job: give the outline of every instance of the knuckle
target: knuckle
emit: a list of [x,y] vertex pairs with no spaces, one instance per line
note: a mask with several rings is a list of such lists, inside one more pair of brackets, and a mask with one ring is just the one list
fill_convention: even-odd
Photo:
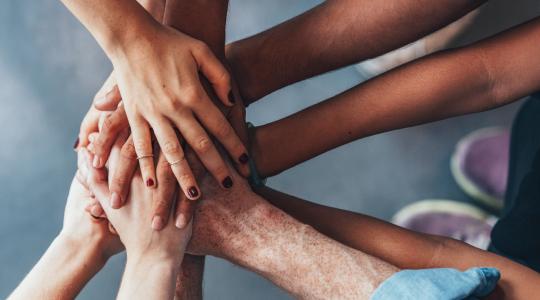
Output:
[[102,130],[105,132],[109,131],[112,132],[116,131],[118,128],[118,124],[113,119],[111,114],[110,116],[108,116],[104,119],[103,124]]
[[220,123],[217,128],[215,133],[217,137],[222,138],[227,138],[231,136],[233,132],[232,128],[229,124],[225,123]]
[[165,142],[162,149],[165,154],[167,154],[171,155],[180,153],[181,149],[180,144],[179,145],[178,141],[168,141],[166,142]]
[[190,174],[184,173],[185,174],[181,174],[178,178],[179,182],[184,185],[188,184],[192,182],[192,176]]
[[212,144],[208,137],[204,136],[196,139],[196,143],[195,143],[194,147],[198,154],[199,153],[205,153],[209,152],[212,146]]
[[121,153],[122,157],[123,157],[130,160],[136,159],[137,156],[135,147],[134,147],[133,143],[129,142],[130,143],[126,143],[122,148]]
[[142,153],[148,150],[149,148],[149,143],[143,139],[138,139],[133,141],[134,147],[136,152],[138,153]]
[[116,189],[119,191],[121,191],[125,186],[127,182],[126,178],[123,177],[125,176],[115,176],[111,181],[111,189]]
[[193,86],[188,86],[184,88],[182,95],[182,101],[183,106],[185,105],[189,107],[191,107],[195,106],[201,97],[201,93],[197,87]]
[[229,73],[225,70],[221,70],[217,77],[218,82],[216,82],[225,86],[230,86],[230,83],[231,79]]
[[203,42],[199,40],[195,41],[194,42],[193,47],[194,51],[198,52],[204,55],[205,55],[209,54],[210,50],[210,48]]

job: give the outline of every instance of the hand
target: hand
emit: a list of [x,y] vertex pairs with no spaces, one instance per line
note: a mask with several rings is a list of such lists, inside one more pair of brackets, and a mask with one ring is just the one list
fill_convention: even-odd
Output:
[[[92,152],[108,159],[109,154],[114,143],[120,134],[129,126],[121,102],[121,95],[114,85],[109,93],[105,93],[105,97],[97,98],[94,102],[95,107],[103,111],[115,110],[111,113],[102,114],[99,123],[99,133],[90,134],[91,142],[88,148]],[[177,189],[177,181],[163,153],[161,151],[156,168],[156,176],[159,183],[153,200],[154,205],[152,227],[156,230],[161,230],[168,222],[173,203],[175,199],[170,196]],[[121,154],[115,164],[115,168],[109,170],[112,177],[109,181],[109,187],[112,195],[110,204],[114,208],[119,208],[125,203],[125,199],[129,191],[130,182],[137,166],[137,157],[131,136],[121,149]],[[236,97],[238,100],[228,113],[228,119],[244,144],[249,145],[245,116],[245,108],[240,97]],[[194,205],[185,204],[176,208],[174,215],[177,228],[184,228],[192,217]],[[245,176],[249,175],[249,168],[241,168],[237,170]],[[98,215],[102,213],[101,207],[97,204],[95,210]]]
[[[151,221],[152,196],[154,191],[146,189],[139,172],[133,177],[131,186],[130,199],[123,209],[119,210],[114,210],[105,202],[108,201],[110,194],[107,184],[107,180],[101,176],[95,168],[91,167],[91,154],[85,149],[80,149],[79,155],[86,166],[82,172],[84,177],[90,188],[103,208],[107,217],[118,233],[122,242],[126,248],[128,256],[136,260],[140,258],[147,257],[169,261],[180,262],[183,255],[183,251],[191,235],[191,225],[181,230],[170,224],[161,231],[157,233],[147,226]],[[111,162],[115,160],[115,156],[119,155],[119,145],[113,149]]]
[[[228,73],[211,52],[204,44],[170,28],[160,25],[151,27],[148,33],[141,33],[141,38],[125,49],[121,49],[111,56],[123,101],[132,132],[135,151],[140,158],[139,163],[144,181],[150,186],[155,186],[155,171],[152,158],[151,129],[152,128],[168,162],[173,163],[173,172],[187,197],[194,200],[200,197],[200,191],[189,166],[185,160],[181,145],[173,128],[177,127],[185,141],[194,149],[205,166],[225,188],[232,186],[232,181],[223,161],[204,128],[218,140],[238,163],[242,164],[247,162],[246,150],[219,109],[212,103],[200,83],[198,72],[200,70],[212,84],[219,98],[228,105],[233,105],[229,99],[230,81]],[[101,167],[106,163],[101,154],[97,154],[96,166]]]
[[99,255],[105,262],[112,256],[122,251],[123,247],[118,237],[109,231],[109,222],[105,219],[95,219],[86,212],[86,208],[93,203],[91,194],[75,177],[71,185],[65,209],[63,226],[60,237],[75,243],[81,247],[86,247],[91,244],[98,245]]
[[[89,143],[89,138],[90,134],[99,132],[99,122],[103,115],[102,111],[116,111],[119,103],[121,101],[114,74],[112,73],[103,84],[94,97],[92,105],[82,121],[78,138],[73,148],[77,149],[80,147],[87,147]],[[105,123],[107,130],[116,130],[116,132],[120,131],[120,127],[127,128],[129,124],[122,109],[118,109],[118,112],[113,113],[116,117],[108,117]],[[123,122],[118,122],[117,118],[122,118]],[[109,127],[111,125],[117,126],[115,128]]]

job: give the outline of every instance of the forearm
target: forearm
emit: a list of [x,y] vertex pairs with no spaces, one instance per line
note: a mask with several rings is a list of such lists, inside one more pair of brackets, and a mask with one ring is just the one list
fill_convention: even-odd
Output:
[[374,57],[409,43],[450,23],[482,4],[486,0],[452,0],[436,1],[424,0],[420,1],[398,0],[386,1],[360,0],[342,0],[338,1],[327,1],[295,18],[257,35],[234,43],[228,46],[227,55],[232,64],[234,75],[240,83],[242,95],[248,103],[255,101],[271,92],[295,82],[370,58]]
[[195,256],[186,254],[182,262],[182,266],[176,281],[175,299],[180,300],[199,300],[203,299],[203,277],[205,261],[205,256]]
[[331,149],[360,138],[387,131],[421,124],[463,114],[487,110],[516,100],[540,88],[540,58],[537,54],[537,44],[540,33],[540,18],[479,43],[464,48],[438,53],[403,66],[358,86],[340,95],[286,118],[261,127],[255,133],[253,143],[254,154],[260,172],[265,176],[275,174]]
[[[528,299],[538,295],[539,275],[531,270],[500,256],[478,249],[456,240],[414,232],[374,218],[360,214],[316,204],[264,187],[256,191],[273,204],[300,221],[310,225],[320,232],[348,246],[374,256],[403,269],[452,268],[464,270],[474,267],[494,267],[500,270],[502,275],[500,285],[508,299]],[[421,252],[423,255],[414,255]]]
[[117,299],[174,299],[175,284],[181,262],[174,259],[166,259],[160,258],[154,259],[150,257],[132,257],[128,254],[127,263]]
[[228,0],[168,0],[166,4],[164,23],[207,44],[215,55],[222,60],[224,60],[225,27],[228,7]]
[[396,268],[378,259],[340,244],[320,234],[310,227],[300,223],[254,194],[250,193],[245,193],[241,196],[250,199],[245,201],[252,204],[252,208],[245,210],[243,214],[232,216],[228,219],[230,223],[238,223],[236,228],[231,235],[219,239],[219,248],[215,255],[229,260],[258,273],[267,278],[296,297],[306,299],[367,299],[380,283],[397,271]]
[[91,33],[109,57],[109,58],[117,56],[120,52],[124,51],[129,47],[134,47],[130,42],[139,39],[142,33],[151,30],[157,23],[152,17],[140,4],[133,0],[120,0],[116,1],[96,0],[92,1],[82,0],[61,0],[64,4],[79,20]]
[[97,243],[90,241],[85,245],[81,247],[69,239],[61,235],[55,239],[46,252],[32,270],[9,297],[10,300],[21,299],[74,299],[86,284],[105,264],[104,258],[99,253]]

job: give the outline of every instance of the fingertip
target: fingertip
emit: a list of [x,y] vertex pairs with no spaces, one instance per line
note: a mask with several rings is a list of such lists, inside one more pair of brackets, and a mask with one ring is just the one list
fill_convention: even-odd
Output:
[[200,197],[200,193],[198,188],[194,186],[188,188],[186,195],[187,196],[189,200],[193,200],[194,201],[199,199]]
[[152,188],[152,189],[156,187],[155,182],[156,181],[152,178],[148,178],[146,181],[146,185],[148,188]]
[[152,224],[151,226],[153,230],[159,231],[163,229],[165,225],[164,219],[160,216],[154,216],[152,220]]
[[111,201],[110,199],[111,205],[111,207],[114,209],[119,209],[122,205],[122,200],[119,194],[115,192],[114,191],[111,195]]
[[186,215],[184,213],[180,213],[177,217],[176,219],[175,226],[179,229],[184,229],[187,225],[188,223]]

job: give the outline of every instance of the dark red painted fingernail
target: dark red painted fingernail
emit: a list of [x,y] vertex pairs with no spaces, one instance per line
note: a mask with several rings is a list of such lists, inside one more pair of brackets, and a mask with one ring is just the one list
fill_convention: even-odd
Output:
[[198,197],[199,193],[197,189],[198,188],[192,187],[188,189],[188,193],[191,198],[195,198]]
[[249,156],[245,153],[243,153],[239,158],[239,162],[243,164],[244,164],[248,163],[249,159]]
[[150,178],[150,180],[149,178],[146,182],[147,187],[151,187],[154,186],[154,180]]
[[232,177],[227,176],[222,182],[223,187],[227,188],[228,189],[232,187],[233,186],[233,182],[231,178]]
[[231,90],[228,95],[228,100],[229,98],[230,103],[235,104],[236,102],[234,95],[232,91],[233,90]]
[[79,144],[80,139],[78,138],[77,138],[73,146],[74,149],[77,149]]

